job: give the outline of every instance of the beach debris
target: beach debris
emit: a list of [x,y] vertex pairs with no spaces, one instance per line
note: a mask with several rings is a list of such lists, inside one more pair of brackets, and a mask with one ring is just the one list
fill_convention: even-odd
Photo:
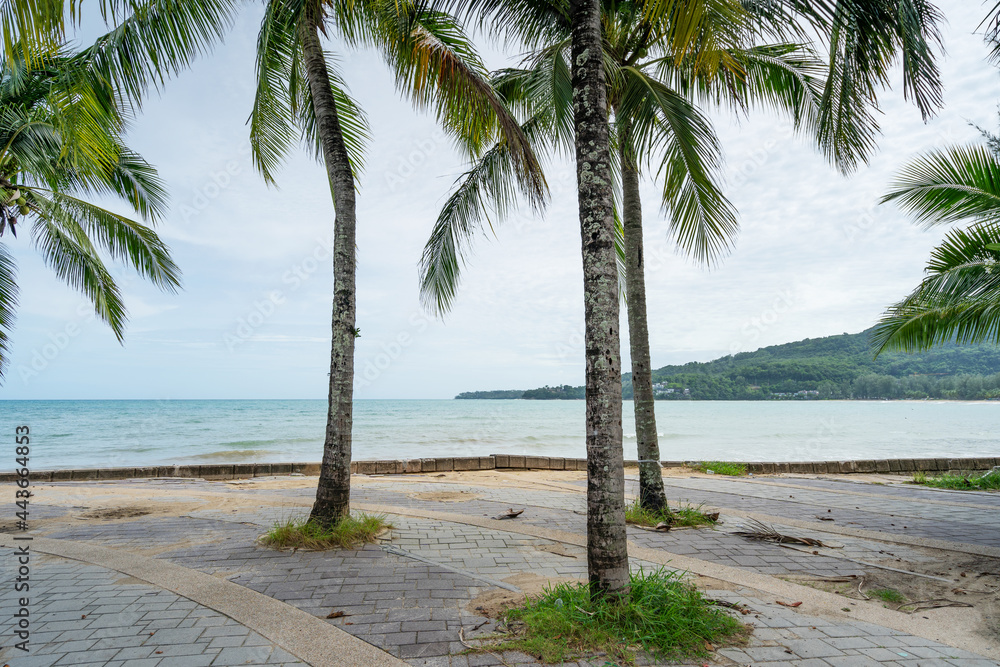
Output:
[[858,592],[861,597],[866,600],[872,599],[863,592],[862,588],[865,582],[865,576],[862,576],[858,584]]
[[785,602],[780,600],[776,600],[776,604],[786,607],[791,607],[793,608],[801,606],[802,602],[801,601],[791,602]]
[[724,600],[712,599],[705,600],[710,604],[711,604],[728,608],[739,612],[743,615],[748,615],[752,613],[750,609],[738,603],[729,602]]
[[498,520],[515,519],[525,511],[524,509],[516,510],[512,508],[505,514],[503,514],[492,517],[494,520]]
[[343,611],[333,611],[326,616],[327,619],[332,619],[350,616],[350,614],[348,614]]
[[747,526],[750,530],[738,531],[732,533],[750,539],[756,539],[766,541],[771,541],[781,544],[789,543],[820,547],[828,546],[818,539],[786,535],[780,533],[773,528],[755,519],[747,519]]
[[[910,614],[931,609],[954,607],[973,608],[974,605],[964,602],[951,600],[944,598],[935,598],[904,603],[898,606],[897,610]],[[911,610],[907,610],[903,607],[911,607],[915,607]]]

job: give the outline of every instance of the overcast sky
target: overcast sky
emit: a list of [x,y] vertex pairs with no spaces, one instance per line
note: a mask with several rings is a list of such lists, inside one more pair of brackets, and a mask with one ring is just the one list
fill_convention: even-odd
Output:
[[[252,169],[247,142],[258,13],[245,14],[223,46],[168,85],[162,97],[147,103],[130,136],[131,145],[158,167],[172,194],[172,210],[158,229],[184,273],[184,290],[166,295],[119,270],[131,318],[124,347],[92,314],[82,297],[57,280],[22,236],[12,243],[20,268],[21,304],[12,342],[12,361],[0,398],[322,398],[326,396],[332,280],[329,253],[334,215],[323,168],[301,153],[279,175],[279,188],[267,188]],[[733,253],[710,272],[675,254],[667,240],[654,182],[643,185],[650,342],[654,366],[700,360],[805,338],[860,331],[872,325],[886,306],[916,286],[929,253],[946,230],[921,231],[891,206],[876,205],[895,171],[915,155],[932,147],[978,140],[968,121],[995,128],[1000,81],[976,28],[988,8],[978,2],[943,0],[947,57],[942,61],[946,105],[939,117],[924,125],[916,108],[903,100],[900,78],[882,97],[880,150],[869,166],[847,179],[834,172],[805,140],[790,136],[787,123],[762,113],[738,120],[726,113],[713,114],[727,159],[727,193],[740,212],[742,231]],[[367,111],[374,135],[358,197],[358,297],[357,398],[449,398],[462,391],[583,383],[582,273],[573,170],[567,161],[549,165],[553,199],[544,220],[518,215],[478,242],[453,312],[442,322],[422,313],[418,297],[418,260],[435,216],[464,163],[430,119],[400,100],[382,64],[373,53],[345,53],[335,44],[353,94]],[[623,319],[623,368],[628,369],[627,328]]]

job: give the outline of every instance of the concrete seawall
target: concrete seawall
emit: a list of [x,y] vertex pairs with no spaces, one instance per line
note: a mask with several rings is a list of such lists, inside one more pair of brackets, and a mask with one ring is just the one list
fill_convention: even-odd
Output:
[[[131,467],[31,471],[30,478],[33,483],[84,480],[116,480],[142,478],[179,478],[234,479],[296,474],[315,476],[320,472],[320,463],[253,463],[248,464],[194,465]],[[586,459],[498,454],[484,457],[456,457],[395,460],[355,461],[351,464],[352,473],[370,475],[489,470],[586,470]],[[798,474],[911,473],[919,471],[933,473],[953,471],[984,471],[1000,465],[1000,457],[987,458],[933,458],[862,460],[807,462],[747,462],[747,471],[756,474],[794,473]],[[681,467],[699,462],[662,461],[662,467]],[[0,473],[0,482],[15,482],[18,478],[15,472]],[[626,461],[626,467],[637,467],[637,461]]]

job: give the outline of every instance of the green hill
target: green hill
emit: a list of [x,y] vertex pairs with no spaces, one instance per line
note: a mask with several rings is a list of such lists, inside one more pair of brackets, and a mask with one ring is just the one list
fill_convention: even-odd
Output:
[[[993,346],[969,346],[947,345],[919,354],[890,353],[873,358],[868,345],[869,332],[809,339],[719,358],[712,361],[665,366],[653,372],[654,390],[659,400],[773,400],[908,398],[966,399],[1000,398],[1000,348]],[[522,392],[520,398],[531,399],[583,398],[583,387],[548,387]],[[632,398],[631,372],[623,375],[623,396]],[[456,398],[489,398],[490,392],[468,392]],[[504,391],[502,398],[516,398],[517,391]]]

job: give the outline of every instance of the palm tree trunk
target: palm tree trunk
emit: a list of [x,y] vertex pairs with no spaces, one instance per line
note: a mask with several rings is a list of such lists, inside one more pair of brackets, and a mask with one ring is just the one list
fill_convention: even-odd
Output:
[[[627,307],[632,375],[633,397],[640,476],[639,500],[642,507],[654,511],[663,509],[666,505],[655,419],[645,292],[641,202],[639,190],[639,174],[625,139],[620,138],[619,146],[623,195],[623,219],[625,250]],[[620,122],[620,137],[630,137],[630,124],[627,119]]]
[[324,158],[334,202],[335,214],[333,258],[334,266],[334,292],[331,357],[329,379],[329,404],[323,456],[316,498],[309,518],[325,525],[332,525],[348,515],[350,507],[350,476],[356,306],[356,259],[355,254],[356,219],[355,184],[337,113],[335,101],[318,32],[321,16],[318,4],[310,3],[299,26],[299,35]]
[[594,595],[621,595],[626,589],[629,577],[624,506],[624,479],[622,441],[622,403],[617,264],[614,237],[607,97],[602,56],[602,40],[599,0],[582,0],[572,3],[572,72],[579,211],[581,228],[584,277],[586,364],[586,429],[588,468],[588,567],[590,584]]

